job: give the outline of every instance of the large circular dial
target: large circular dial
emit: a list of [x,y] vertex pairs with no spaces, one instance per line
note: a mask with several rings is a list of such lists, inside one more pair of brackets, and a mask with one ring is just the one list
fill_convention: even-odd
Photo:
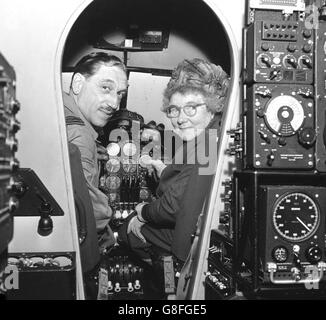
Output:
[[300,102],[296,98],[286,95],[282,95],[284,96],[279,96],[271,100],[267,107],[265,112],[265,116],[266,122],[269,128],[275,133],[282,136],[290,136],[295,134],[302,126],[304,122],[304,110]]
[[108,143],[107,150],[108,155],[112,156],[116,156],[118,155],[120,151],[120,147],[118,143],[115,143],[113,142],[109,144]]
[[137,151],[137,147],[135,143],[131,142],[126,142],[128,143],[125,143],[123,147],[122,146],[123,152],[126,156],[130,156],[131,157],[135,155]]
[[115,173],[119,171],[120,167],[120,161],[118,159],[114,158],[113,158],[108,161],[107,160],[106,166],[107,172],[110,173]]
[[118,176],[112,175],[110,176],[106,179],[106,185],[109,189],[113,190],[111,189],[117,189],[119,188],[121,184],[121,180]]
[[279,198],[275,204],[273,212],[273,223],[275,228],[279,235],[288,240],[293,241],[302,241],[312,236],[316,231],[319,225],[320,217],[319,210],[315,202],[307,195],[303,193],[290,193]]

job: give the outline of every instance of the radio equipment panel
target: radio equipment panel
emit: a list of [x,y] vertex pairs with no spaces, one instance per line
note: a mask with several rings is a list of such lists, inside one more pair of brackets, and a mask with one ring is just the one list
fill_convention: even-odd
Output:
[[246,33],[247,40],[246,47],[246,56],[247,64],[246,66],[247,76],[245,80],[248,83],[256,82],[263,83],[296,83],[309,84],[313,83],[314,71],[314,31],[310,29],[306,29],[304,22],[298,21],[281,21],[266,20],[262,21],[256,21],[247,28]]
[[247,89],[247,109],[244,114],[246,121],[246,130],[244,131],[247,136],[246,141],[246,166],[249,167],[265,169],[310,169],[314,168],[315,161],[314,156],[314,146],[316,138],[315,111],[313,90],[312,86],[293,85],[290,87],[286,85],[269,85],[257,84]]
[[315,267],[315,273],[319,275],[316,280],[320,280],[324,279],[324,271],[326,270],[325,255],[325,216],[323,213],[326,209],[326,188],[322,188],[305,186],[260,186],[261,202],[261,206],[260,210],[262,217],[266,219],[264,223],[265,232],[261,233],[261,238],[260,242],[262,245],[260,249],[262,254],[265,281],[273,283],[303,283],[310,280],[311,272]]
[[325,61],[326,57],[326,44],[325,40],[326,26],[326,21],[320,21],[318,30],[317,31],[317,46],[316,53],[317,51],[316,70],[316,116],[317,128],[318,136],[316,146],[316,156],[317,160],[316,167],[319,172],[326,172],[326,113],[325,109],[326,101],[326,65]]
[[13,196],[12,191],[14,183],[12,176],[13,172],[17,170],[19,164],[15,157],[15,153],[18,148],[18,142],[16,138],[16,134],[20,128],[20,124],[16,118],[16,113],[20,110],[20,105],[16,98],[16,77],[14,69],[9,64],[5,58],[0,53],[0,293],[1,295],[2,272],[7,263],[7,247],[13,236],[13,223],[12,212],[17,208],[18,204],[17,199]]

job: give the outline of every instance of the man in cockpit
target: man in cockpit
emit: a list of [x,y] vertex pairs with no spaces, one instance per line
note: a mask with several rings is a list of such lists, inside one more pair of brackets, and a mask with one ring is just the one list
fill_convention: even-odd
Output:
[[104,127],[112,116],[119,108],[122,97],[126,94],[127,88],[127,82],[126,67],[118,57],[101,52],[95,52],[85,56],[76,64],[73,75],[69,94],[64,93],[63,97],[64,103],[68,138],[68,142],[77,146],[81,154],[81,161],[83,170],[93,207],[95,217],[100,249],[102,251],[113,246],[115,241],[112,231],[108,224],[112,214],[112,211],[108,204],[108,200],[105,194],[100,191],[98,187],[99,177],[99,161],[105,157],[105,149],[99,145],[98,139],[98,129]]

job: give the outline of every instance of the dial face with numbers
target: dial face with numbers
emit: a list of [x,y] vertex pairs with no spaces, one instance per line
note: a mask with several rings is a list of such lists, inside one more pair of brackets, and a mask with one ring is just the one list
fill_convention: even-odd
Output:
[[271,100],[268,105],[265,112],[265,118],[267,126],[275,133],[280,136],[290,136],[295,134],[302,126],[304,122],[304,110],[302,106],[299,101],[295,98],[287,95],[282,95],[284,96],[279,96]]
[[106,181],[106,185],[109,189],[113,190],[111,189],[117,189],[119,188],[121,184],[121,180],[118,176],[112,175],[108,177]]
[[283,246],[279,246],[275,248],[274,248],[272,256],[276,262],[280,262],[281,263],[286,261],[288,257],[288,250]]
[[135,143],[131,142],[126,142],[128,143],[125,143],[123,147],[122,147],[124,155],[132,157],[133,156],[137,153],[137,147]]
[[292,193],[281,196],[275,203],[273,211],[273,224],[278,234],[283,238],[293,242],[302,241],[311,237],[315,233],[318,228],[320,220],[320,213],[315,201],[309,196],[303,193]]
[[108,161],[107,160],[106,166],[107,172],[110,173],[115,173],[119,171],[120,167],[120,161],[118,159],[114,158],[113,158]]

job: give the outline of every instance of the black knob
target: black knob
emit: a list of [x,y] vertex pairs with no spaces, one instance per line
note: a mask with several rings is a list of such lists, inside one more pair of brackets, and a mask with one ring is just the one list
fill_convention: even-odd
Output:
[[297,68],[297,63],[294,57],[290,57],[292,58],[288,58],[287,61],[293,68]]
[[38,225],[38,233],[42,236],[47,236],[52,233],[53,227],[53,222],[51,216],[46,214],[43,214],[40,219]]
[[316,132],[313,128],[310,127],[306,128],[305,128],[298,132],[298,139],[300,144],[306,147],[310,147],[311,146],[315,143],[316,137]]
[[312,46],[308,44],[307,44],[303,46],[303,51],[306,53],[310,53],[312,50]]
[[275,156],[273,152],[271,152],[267,157],[267,164],[268,166],[272,166],[273,163],[275,159]]
[[262,42],[261,49],[264,51],[268,51],[269,49],[269,44],[264,42],[263,44]]
[[13,99],[11,102],[11,110],[13,114],[16,114],[20,109],[20,104],[17,100]]
[[259,108],[256,112],[257,116],[261,118],[265,116],[265,114],[264,110],[260,108],[260,110]]
[[304,58],[306,59],[302,59],[304,60],[302,61],[305,66],[309,68],[312,68],[312,64],[310,59],[308,58]]
[[271,67],[270,60],[267,56],[265,56],[261,58],[261,60],[266,66],[270,68]]
[[12,119],[10,125],[10,129],[13,134],[17,133],[18,132],[20,128],[20,124],[16,119]]
[[310,38],[312,35],[312,31],[307,29],[305,30],[304,30],[303,34],[304,38]]
[[295,44],[289,44],[287,49],[288,49],[289,52],[295,52],[297,48]]
[[307,248],[305,255],[306,254],[307,259],[310,263],[315,264],[321,261],[322,259],[322,251],[319,247],[315,246]]
[[282,137],[278,139],[278,142],[280,146],[285,146],[287,143],[285,138],[283,137]]
[[45,213],[50,214],[52,210],[51,204],[49,202],[45,201],[41,203],[40,211],[43,213]]

